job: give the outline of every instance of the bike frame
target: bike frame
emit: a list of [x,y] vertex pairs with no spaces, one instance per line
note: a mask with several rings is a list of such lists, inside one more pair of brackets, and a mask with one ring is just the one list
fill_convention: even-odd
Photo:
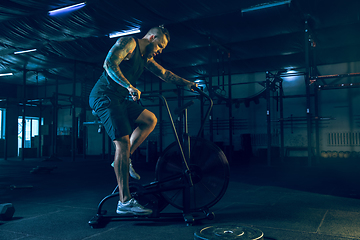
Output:
[[[146,95],[142,97],[159,97],[164,104],[168,113],[175,138],[180,151],[184,169],[183,173],[176,175],[160,181],[156,181],[143,185],[144,190],[140,193],[144,195],[149,194],[158,194],[162,192],[182,189],[183,193],[183,205],[184,207],[182,215],[186,223],[190,224],[195,220],[191,213],[190,204],[190,196],[191,194],[190,189],[193,185],[191,174],[191,170],[189,167],[191,143],[190,142],[190,137],[188,133],[187,108],[193,104],[186,103],[177,110],[178,114],[183,114],[185,131],[181,142],[178,134],[166,99],[162,94],[157,94],[155,95]],[[118,196],[118,186],[116,186],[112,193],[104,198],[102,200],[99,204],[96,217],[99,219],[104,217],[109,218],[122,218],[125,216],[117,215],[113,216],[109,215],[104,215],[102,208],[105,202],[110,199]],[[211,98],[196,87],[193,87],[192,90],[197,91],[202,96],[208,99],[210,103],[209,107],[205,116],[202,120],[200,129],[196,138],[195,143],[203,130],[205,122],[209,115],[213,106],[213,102]],[[174,214],[164,213],[160,214],[156,217],[167,216],[174,216]],[[198,211],[203,211],[208,218],[209,215],[208,209],[198,209]],[[173,182],[173,184],[166,184],[170,187],[161,186],[164,184]],[[137,192],[133,192],[132,195],[136,196]],[[91,219],[88,224],[91,224]]]

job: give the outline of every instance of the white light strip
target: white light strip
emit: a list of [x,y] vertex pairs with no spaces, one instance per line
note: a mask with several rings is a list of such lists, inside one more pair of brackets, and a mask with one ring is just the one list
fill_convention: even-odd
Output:
[[37,49],[29,49],[31,50],[27,50],[14,52],[14,54],[21,54],[31,52],[37,51]]
[[257,5],[247,8],[242,9],[241,11],[242,13],[247,12],[263,9],[269,8],[282,5],[289,4],[291,3],[291,0],[287,0],[283,1],[276,1],[268,3],[261,4]]
[[109,36],[109,38],[113,38],[123,36],[134,34],[141,32],[140,29],[132,29],[134,30],[130,30],[119,32],[110,33]]
[[76,10],[85,6],[86,4],[86,2],[81,2],[83,3],[80,3],[73,5],[57,9],[49,11],[49,15],[53,15],[63,12],[71,11]]
[[0,73],[0,76],[12,76],[14,74],[12,73]]

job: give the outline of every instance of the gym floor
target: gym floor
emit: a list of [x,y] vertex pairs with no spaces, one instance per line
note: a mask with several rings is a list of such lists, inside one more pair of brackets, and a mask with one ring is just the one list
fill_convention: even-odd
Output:
[[[223,198],[211,209],[215,214],[215,220],[203,220],[188,227],[183,220],[170,219],[151,221],[132,220],[128,221],[112,221],[102,228],[92,229],[87,222],[95,215],[99,201],[111,192],[115,186],[115,179],[109,160],[82,159],[55,161],[44,161],[40,159],[26,159],[22,162],[18,159],[0,159],[0,203],[13,203],[16,212],[10,221],[0,221],[0,240],[69,239],[111,240],[112,239],[145,240],[149,239],[186,240],[194,239],[194,233],[208,226],[219,226],[231,229],[241,226],[262,230],[265,239],[278,240],[327,240],[360,239],[360,182],[359,165],[354,160],[345,164],[339,159],[337,163],[308,168],[306,164],[288,159],[286,163],[270,167],[259,164],[252,164],[245,166],[235,163],[231,164],[231,174],[229,186]],[[154,168],[135,162],[135,168],[142,175],[141,184],[154,180]],[[38,166],[50,168],[57,167],[48,173],[31,173],[31,170]]]

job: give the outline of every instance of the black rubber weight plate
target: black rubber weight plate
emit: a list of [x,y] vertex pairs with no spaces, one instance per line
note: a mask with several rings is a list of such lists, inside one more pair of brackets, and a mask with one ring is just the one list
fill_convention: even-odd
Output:
[[[219,147],[218,147],[213,143],[204,139],[199,139],[196,142],[193,138],[191,139],[192,145],[197,145],[192,147],[190,161],[188,164],[193,173],[192,177],[194,185],[190,190],[191,195],[190,204],[190,210],[200,210],[205,208],[209,208],[218,202],[224,194],[227,188],[229,180],[229,166],[226,157]],[[174,142],[165,149],[162,155],[159,159],[156,169],[156,174],[157,180],[162,181],[183,173],[183,163],[178,145]],[[162,196],[172,205],[177,208],[183,209],[183,193],[182,189],[178,189],[164,192],[162,192]],[[176,185],[177,181],[170,181],[172,182],[162,184],[163,187],[167,187]]]
[[194,239],[197,240],[218,240],[222,239],[229,240],[262,240],[263,238],[263,232],[257,229],[243,226],[229,225],[222,225],[220,226],[209,226],[201,229],[194,233]]

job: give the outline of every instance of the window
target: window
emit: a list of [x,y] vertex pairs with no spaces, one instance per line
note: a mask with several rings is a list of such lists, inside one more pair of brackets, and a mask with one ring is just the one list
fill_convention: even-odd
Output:
[[[25,141],[24,148],[29,148],[33,147],[32,144],[32,138],[39,135],[39,118],[37,117],[25,117]],[[22,116],[19,116],[18,119],[18,151],[21,147],[22,149],[22,136],[23,136],[22,132],[23,128],[22,127],[23,123]]]

